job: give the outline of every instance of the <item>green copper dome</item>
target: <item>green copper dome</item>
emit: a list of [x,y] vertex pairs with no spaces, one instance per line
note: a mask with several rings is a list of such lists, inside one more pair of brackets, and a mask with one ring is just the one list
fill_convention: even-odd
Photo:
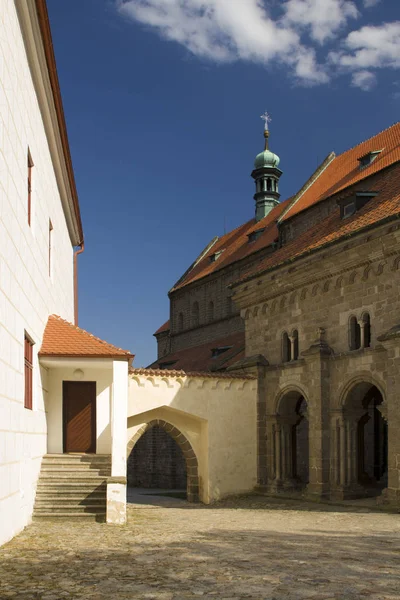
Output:
[[280,158],[276,154],[272,152],[268,149],[267,149],[262,152],[258,154],[256,158],[254,163],[255,169],[266,167],[278,167],[280,162]]

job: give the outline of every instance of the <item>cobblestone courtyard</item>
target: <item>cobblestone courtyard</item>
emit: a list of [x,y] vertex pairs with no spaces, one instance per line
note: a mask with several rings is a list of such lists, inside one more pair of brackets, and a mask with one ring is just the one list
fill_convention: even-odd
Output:
[[118,600],[136,598],[163,600],[255,598],[259,600],[304,599],[352,599],[389,600],[400,599],[400,516],[358,509],[297,503],[256,497],[225,502],[213,507],[191,506],[182,501],[160,501],[158,507],[131,505],[129,509],[129,524],[123,527],[109,526],[100,523],[36,522],[0,550],[0,598],[55,600],[66,599]]

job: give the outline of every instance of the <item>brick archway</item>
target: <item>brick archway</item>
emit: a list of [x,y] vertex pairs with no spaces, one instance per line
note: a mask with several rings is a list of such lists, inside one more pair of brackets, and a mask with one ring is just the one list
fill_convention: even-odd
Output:
[[140,428],[127,444],[127,456],[128,458],[135,445],[145,432],[154,427],[158,426],[171,436],[180,448],[186,461],[187,475],[187,500],[190,502],[199,502],[199,487],[198,464],[197,458],[193,449],[190,443],[187,439],[176,427],[165,421],[160,419],[154,419]]

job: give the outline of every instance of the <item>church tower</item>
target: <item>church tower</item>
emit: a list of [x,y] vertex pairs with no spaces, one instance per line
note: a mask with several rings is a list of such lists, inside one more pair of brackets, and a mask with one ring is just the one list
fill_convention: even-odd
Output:
[[265,142],[265,147],[264,151],[258,154],[255,160],[254,169],[251,175],[255,181],[256,185],[256,192],[254,196],[256,203],[256,213],[255,217],[257,222],[267,215],[279,202],[280,195],[279,192],[279,180],[282,172],[278,167],[280,160],[278,156],[269,150],[268,145],[269,133],[268,124],[270,120],[270,116],[266,113],[261,117],[265,122],[264,134]]

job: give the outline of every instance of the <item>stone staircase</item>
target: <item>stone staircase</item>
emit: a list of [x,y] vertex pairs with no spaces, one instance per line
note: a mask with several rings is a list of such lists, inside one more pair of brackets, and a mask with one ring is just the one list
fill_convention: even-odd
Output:
[[33,519],[44,518],[85,519],[105,520],[106,512],[106,482],[111,473],[111,455],[87,454],[48,454],[43,457],[36,495]]

